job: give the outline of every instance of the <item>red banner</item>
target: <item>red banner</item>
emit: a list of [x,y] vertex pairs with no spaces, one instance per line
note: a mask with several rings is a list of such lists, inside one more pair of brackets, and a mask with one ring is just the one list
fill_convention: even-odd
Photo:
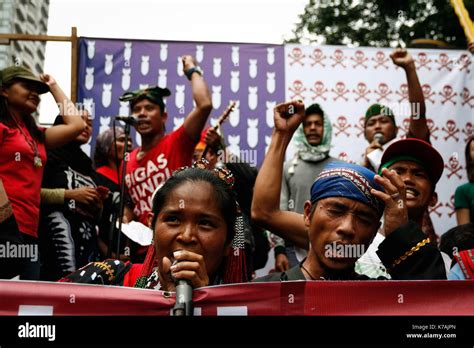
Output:
[[[218,315],[276,316],[295,315],[334,316],[338,315],[357,316],[413,316],[451,316],[474,315],[474,281],[305,281],[239,284],[208,287],[195,290],[193,296],[195,315],[213,316]],[[161,291],[119,287],[76,284],[23,281],[0,281],[0,315],[31,315],[80,316],[107,315],[114,316],[129,315],[152,316],[166,316],[170,314],[175,301],[174,294]]]

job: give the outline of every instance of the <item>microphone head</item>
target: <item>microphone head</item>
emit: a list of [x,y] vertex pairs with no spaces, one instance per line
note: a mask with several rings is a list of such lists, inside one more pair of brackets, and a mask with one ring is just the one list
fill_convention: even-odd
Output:
[[117,120],[119,120],[123,122],[132,126],[135,126],[138,122],[138,121],[135,117],[131,116],[118,116],[114,118]]
[[376,133],[374,134],[374,138],[378,143],[382,144],[384,142],[384,138],[385,138],[383,134],[381,133]]

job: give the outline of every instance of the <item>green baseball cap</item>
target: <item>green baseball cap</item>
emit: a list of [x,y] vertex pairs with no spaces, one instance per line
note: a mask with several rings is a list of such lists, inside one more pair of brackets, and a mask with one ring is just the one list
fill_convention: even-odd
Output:
[[388,107],[380,104],[372,104],[367,110],[365,116],[365,122],[367,122],[371,117],[381,115],[390,117],[395,125],[396,125],[393,111]]
[[11,81],[16,80],[26,80],[32,82],[37,86],[37,90],[39,94],[48,93],[50,90],[49,86],[33,74],[30,70],[25,67],[21,66],[10,66],[0,71],[0,86]]

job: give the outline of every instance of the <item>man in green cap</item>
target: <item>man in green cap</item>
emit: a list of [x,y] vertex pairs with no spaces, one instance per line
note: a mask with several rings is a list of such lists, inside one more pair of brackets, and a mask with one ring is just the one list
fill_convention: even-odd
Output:
[[168,116],[166,112],[163,98],[172,95],[168,88],[153,87],[138,91],[125,93],[119,100],[130,102],[131,112],[136,121],[135,129],[141,135],[141,146],[131,152],[127,164],[125,182],[129,194],[133,202],[133,209],[126,209],[125,221],[137,220],[147,226],[147,218],[152,206],[151,201],[153,192],[165,181],[169,178],[174,170],[191,164],[194,149],[200,138],[201,132],[212,109],[212,102],[208,87],[202,76],[201,72],[192,56],[186,55],[182,57],[184,75],[189,79],[195,106],[185,119],[183,125],[171,133],[165,134],[165,126]]
[[[365,117],[364,134],[369,144],[365,151],[362,164],[366,167],[375,171],[379,170],[378,169],[383,152],[397,137],[398,128],[395,121],[394,113],[389,107],[379,104],[373,104],[367,109]],[[394,64],[404,69],[407,77],[408,95],[411,111],[410,121],[407,138],[417,138],[429,142],[429,130],[427,126],[425,115],[426,111],[423,92],[417,74],[414,59],[405,49],[397,48],[390,56]]]

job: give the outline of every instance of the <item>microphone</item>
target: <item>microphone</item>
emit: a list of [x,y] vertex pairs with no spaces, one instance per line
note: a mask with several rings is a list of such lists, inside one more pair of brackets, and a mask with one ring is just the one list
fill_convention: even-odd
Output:
[[375,133],[374,136],[374,140],[375,140],[380,144],[382,145],[382,142],[384,142],[385,138],[383,134],[381,133]]
[[175,305],[173,309],[173,316],[192,316],[193,314],[192,291],[192,287],[189,281],[181,279],[177,281],[176,290],[176,301]]
[[132,126],[135,126],[138,122],[136,118],[132,116],[116,116],[115,119],[121,121],[126,122],[124,123],[128,124]]
[[[176,300],[175,304],[173,308],[173,316],[193,316],[192,287],[190,281],[182,279],[176,280],[175,278],[176,290]],[[179,262],[174,259],[173,265]]]

